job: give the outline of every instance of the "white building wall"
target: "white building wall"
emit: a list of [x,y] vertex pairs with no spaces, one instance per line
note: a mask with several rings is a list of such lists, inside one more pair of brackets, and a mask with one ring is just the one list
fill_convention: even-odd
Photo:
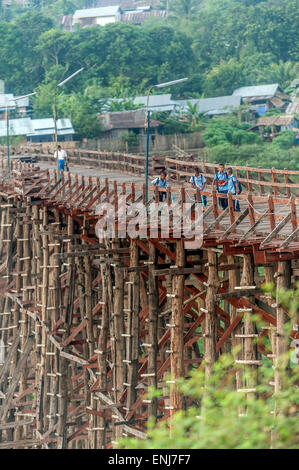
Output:
[[105,25],[110,23],[114,23],[118,20],[116,20],[116,16],[109,16],[105,17],[97,17],[96,20],[96,24],[101,26],[105,26]]

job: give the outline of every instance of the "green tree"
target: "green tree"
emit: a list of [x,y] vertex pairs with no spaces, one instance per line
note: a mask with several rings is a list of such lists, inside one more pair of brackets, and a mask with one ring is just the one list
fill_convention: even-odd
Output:
[[[214,365],[210,379],[206,379],[204,362],[198,369],[193,369],[189,374],[189,378],[176,381],[181,392],[184,396],[186,405],[184,410],[175,413],[174,417],[161,422],[157,425],[152,419],[149,423],[146,440],[128,439],[121,439],[116,447],[132,449],[298,449],[299,443],[298,414],[299,392],[298,382],[299,378],[299,368],[298,363],[292,363],[292,354],[286,356],[286,369],[280,371],[284,385],[282,390],[274,393],[272,385],[274,374],[272,363],[268,358],[264,358],[263,365],[259,367],[258,382],[256,386],[256,392],[249,395],[236,390],[235,379],[235,372],[240,368],[243,372],[244,380],[252,378],[252,369],[236,365],[232,354],[221,355]],[[280,303],[289,310],[289,317],[293,320],[298,313],[299,305],[299,283],[295,291],[283,291],[278,293]],[[150,390],[149,397],[160,396],[160,390]],[[289,321],[284,328],[287,333],[290,329],[291,325]],[[267,290],[272,291],[273,286],[268,286]],[[292,364],[292,371],[288,368]]]
[[69,118],[73,125],[76,133],[80,139],[85,138],[96,138],[100,136],[101,132],[101,127],[97,111],[89,100],[83,95],[81,93],[68,95],[61,93],[57,99],[58,118]]
[[231,59],[227,62],[222,62],[217,66],[214,67],[207,73],[203,87],[204,95],[208,97],[218,96],[225,95],[231,95],[234,89],[246,84],[246,78],[243,73],[243,69],[242,65],[235,60]]
[[299,62],[295,63],[288,61],[284,62],[281,60],[277,63],[271,63],[269,67],[265,72],[270,82],[279,83],[284,89],[290,86],[291,81],[296,78],[299,74]]
[[199,126],[199,125],[203,123],[203,117],[199,112],[199,104],[198,102],[193,104],[189,101],[187,101],[187,108],[180,118],[181,121],[186,121],[193,128],[195,128]]
[[244,122],[239,123],[237,117],[233,116],[229,116],[227,117],[215,117],[208,122],[202,136],[205,143],[208,147],[212,147],[217,145],[230,144],[238,145],[245,144],[249,144],[258,143],[262,141],[259,135],[253,132],[249,132],[247,129],[251,126],[248,123]]
[[170,15],[176,17],[174,18],[188,17],[191,15],[195,14],[199,9],[202,3],[202,0],[169,0],[169,11]]
[[291,130],[287,130],[280,132],[280,134],[273,140],[272,145],[283,149],[287,149],[291,148],[294,144],[296,135],[296,133]]
[[44,78],[43,70],[41,66],[42,57],[38,52],[34,53],[34,49],[36,45],[38,38],[42,33],[52,27],[52,21],[39,13],[35,12],[28,12],[16,18],[14,24],[4,23],[0,23],[1,48],[0,77],[6,81],[6,89],[11,90],[16,94],[24,94],[32,91]]

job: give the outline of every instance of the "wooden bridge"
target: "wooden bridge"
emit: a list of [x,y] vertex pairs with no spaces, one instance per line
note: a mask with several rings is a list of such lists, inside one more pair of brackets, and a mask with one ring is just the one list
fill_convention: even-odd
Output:
[[[121,196],[127,208],[145,201],[145,185],[123,184],[98,177],[85,178],[67,172],[61,179],[55,170],[42,170],[31,164],[14,164],[10,176],[2,159],[0,184],[1,208],[0,251],[1,261],[0,336],[5,346],[5,359],[0,369],[0,448],[108,448],[123,435],[146,439],[146,422],[150,416],[162,421],[187,405],[176,387],[176,379],[185,376],[204,361],[207,377],[218,356],[240,345],[240,351],[235,354],[235,383],[237,389],[246,393],[254,393],[247,385],[239,366],[257,368],[263,361],[274,367],[273,391],[282,387],[277,366],[278,358],[288,350],[292,338],[298,338],[298,317],[291,319],[293,328],[289,337],[284,327],[290,313],[260,287],[264,282],[273,283],[277,289],[294,288],[299,277],[299,256],[298,173],[236,167],[245,190],[238,196],[228,195],[228,208],[222,212],[218,205],[219,194],[208,184],[205,193],[209,202],[200,217],[203,240],[201,246],[189,248],[190,239],[177,235],[177,227],[171,226],[167,236],[162,232],[160,211],[168,207],[170,218],[188,202],[191,220],[195,220],[196,200],[200,200],[200,193],[181,183],[192,170],[194,162],[168,158],[162,162],[157,160],[157,168],[165,163],[172,177],[166,200],[157,210],[154,220],[158,228],[158,237],[151,237],[151,222],[145,217],[146,234],[136,237],[97,239],[95,226],[103,217],[96,212],[100,203],[109,203],[114,210],[116,230],[131,223],[136,212],[123,221],[119,202]],[[110,154],[103,159],[95,158],[94,166],[102,169],[137,173],[145,170],[143,161],[137,167],[129,156],[126,163]],[[161,398],[147,398],[146,393],[149,386],[161,388]],[[202,163],[203,170],[210,184],[216,166]],[[240,201],[241,212],[234,212],[234,198]],[[150,193],[151,200],[158,202],[158,189]]]

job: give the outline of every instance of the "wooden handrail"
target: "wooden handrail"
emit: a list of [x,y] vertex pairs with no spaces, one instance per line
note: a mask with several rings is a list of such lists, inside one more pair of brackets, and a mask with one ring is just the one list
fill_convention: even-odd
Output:
[[[242,183],[244,191],[262,194],[271,193],[275,196],[283,194],[288,198],[293,194],[298,194],[299,184],[299,171],[293,170],[270,169],[258,168],[248,166],[244,167],[237,165],[230,165],[240,182]],[[134,175],[144,176],[146,156],[117,152],[111,152],[83,149],[70,149],[68,152],[68,159],[71,164],[88,165],[109,171],[116,171]],[[165,166],[170,177],[170,182],[173,178],[179,184],[181,177],[187,177],[192,174],[194,166],[200,166],[204,170],[203,173],[207,180],[207,184],[211,184],[218,165],[214,163],[181,160],[176,158],[167,157],[151,156],[150,163],[149,174],[153,175],[157,174],[160,168]],[[43,161],[54,161],[52,154],[46,153],[40,148],[34,149],[27,149],[27,153],[37,157]],[[0,153],[4,151],[5,147],[0,147]]]

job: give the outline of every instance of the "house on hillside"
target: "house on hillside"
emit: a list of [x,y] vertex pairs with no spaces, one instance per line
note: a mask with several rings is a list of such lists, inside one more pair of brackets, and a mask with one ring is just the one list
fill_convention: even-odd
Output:
[[242,87],[237,89],[233,91],[233,96],[240,96],[243,102],[243,103],[247,103],[256,108],[257,114],[261,116],[271,109],[277,108],[284,112],[288,104],[291,100],[290,96],[284,93],[279,84],[268,84],[270,85],[265,85]]
[[74,31],[73,18],[73,14],[67,14],[69,15],[64,15],[60,17],[59,23],[63,28],[66,31]]
[[286,115],[299,115],[299,101],[292,101],[288,106],[286,110]]
[[163,18],[167,16],[166,10],[155,9],[153,8],[157,2],[153,0],[148,4],[146,5],[142,2],[131,0],[102,0],[104,1],[95,2],[95,7],[78,10],[72,15],[72,14],[61,16],[59,22],[64,30],[71,31],[75,30],[74,26],[77,24],[81,27],[92,26],[103,26],[110,23],[120,22],[140,25],[150,17]]
[[143,24],[147,19],[151,17],[160,18],[164,18],[168,15],[167,14],[166,10],[154,10],[150,7],[138,7],[136,10],[132,11],[126,11],[122,13],[121,18],[121,22],[139,25]]
[[280,116],[268,116],[260,117],[254,127],[249,130],[258,129],[260,133],[263,137],[265,141],[272,141],[281,131],[290,130],[297,132],[299,131],[298,126],[298,122],[293,115],[284,115]]
[[257,124],[258,129],[262,129],[266,127],[270,127],[272,128],[272,132],[278,132],[286,130],[294,130],[298,129],[298,121],[293,117],[295,116],[289,116],[286,115],[282,116],[274,116],[262,117],[258,119]]
[[84,9],[80,10],[76,10],[73,16],[73,25],[78,24],[82,27],[89,26],[105,26],[106,24],[119,22],[121,19],[121,12],[120,8],[117,4],[116,6],[109,6],[105,7]]
[[[157,112],[157,111],[161,112],[165,111],[172,112],[176,105],[176,101],[172,100],[171,95],[172,94],[160,94],[158,95],[150,95],[149,98],[149,104],[148,109],[153,112]],[[133,102],[135,106],[136,105],[139,105],[145,108],[146,108],[147,104],[147,96],[140,96],[135,98]]]
[[[136,135],[145,133],[146,129],[145,125],[146,121],[146,113],[144,109],[138,109],[138,110],[118,112],[112,112],[98,115],[106,136],[114,138],[119,138],[123,134],[130,131],[135,133]],[[151,124],[150,127],[152,135],[156,134],[158,129],[163,125],[160,121],[151,120]]]
[[219,115],[223,115],[228,114],[234,111],[238,110],[241,103],[241,96],[219,96],[221,97],[205,98],[200,99],[180,100],[176,100],[176,106],[175,111],[179,113],[184,113],[188,111],[188,104],[189,102],[192,106],[197,105],[198,113],[207,116],[211,117]]
[[[49,142],[54,141],[55,137],[55,132],[54,119],[51,118],[47,119],[36,119],[32,120],[32,133],[27,134],[27,141],[36,142]],[[57,129],[58,141],[71,141],[75,133],[70,119],[66,118],[67,119],[57,119]]]
[[12,94],[0,94],[0,121],[6,119],[6,108],[10,111],[15,110],[17,109],[19,114],[20,114],[25,117],[30,106],[29,99],[29,97],[18,99]]
[[145,2],[144,0],[97,0],[92,3],[94,3],[93,7],[103,7],[116,5],[120,6],[123,11],[133,11],[137,9],[138,8],[151,7],[151,8],[160,6],[161,4],[161,0],[150,0]]
[[[55,132],[54,127],[54,121],[52,118],[48,119],[40,119],[22,118],[20,119],[11,119],[9,122],[9,134],[12,136],[26,136],[28,142],[49,142],[54,141]],[[59,141],[70,141],[75,133],[71,121],[68,119],[59,119],[57,122],[57,132]],[[0,137],[5,137],[7,133],[7,126],[6,121],[1,120],[0,123]]]

